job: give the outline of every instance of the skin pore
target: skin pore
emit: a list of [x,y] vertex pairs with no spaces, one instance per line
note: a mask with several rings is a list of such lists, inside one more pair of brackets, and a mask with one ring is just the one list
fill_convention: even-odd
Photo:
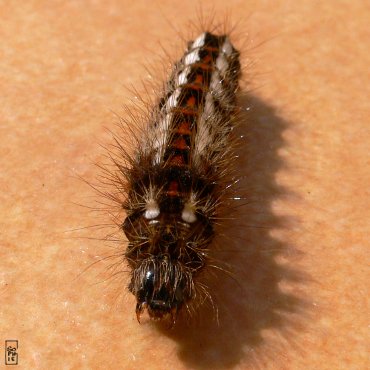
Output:
[[[148,323],[138,324],[135,315],[135,299],[127,290],[128,274],[111,275],[127,268],[123,264],[113,271],[105,268],[118,260],[93,263],[118,251],[102,239],[111,230],[96,228],[70,231],[110,222],[107,213],[95,213],[77,204],[95,208],[97,196],[78,176],[94,184],[100,172],[92,163],[106,161],[100,143],[107,145],[112,141],[106,128],[114,130],[117,118],[112,112],[125,116],[123,105],[136,96],[124,87],[139,86],[148,73],[144,66],[152,66],[161,72],[151,78],[158,83],[185,48],[185,42],[173,28],[181,31],[185,40],[189,32],[185,28],[189,19],[197,23],[198,5],[194,2],[162,1],[156,6],[144,1],[48,2],[35,0],[25,3],[0,1],[0,12],[5,15],[0,28],[1,54],[0,84],[2,88],[0,151],[2,160],[1,183],[0,313],[1,340],[19,339],[19,363],[26,368],[42,368],[207,369],[364,369],[368,367],[368,270],[366,266],[368,243],[369,196],[366,185],[370,179],[368,161],[369,73],[370,53],[366,44],[370,11],[361,1],[327,1],[323,3],[286,1],[248,2],[230,1],[225,11],[222,0],[202,3],[203,12],[210,6],[215,14],[229,13],[241,20],[235,31],[238,46],[244,54],[244,73],[249,92],[241,98],[242,106],[249,107],[245,157],[241,158],[240,170],[246,177],[244,184],[251,201],[240,217],[246,226],[232,225],[222,244],[226,250],[218,256],[235,268],[235,280],[222,276],[210,283],[219,303],[219,325],[210,318],[212,311],[204,307],[192,323],[180,322],[170,331]],[[168,52],[167,64],[161,65],[162,45]]]

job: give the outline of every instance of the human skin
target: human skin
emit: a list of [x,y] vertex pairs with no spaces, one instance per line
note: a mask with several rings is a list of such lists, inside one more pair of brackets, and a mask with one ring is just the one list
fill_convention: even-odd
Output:
[[[368,185],[370,181],[368,154],[370,131],[368,127],[370,83],[369,78],[370,52],[368,48],[370,9],[363,1],[229,1],[226,10],[221,1],[202,1],[203,13],[210,5],[217,16],[227,12],[236,23],[235,43],[240,45],[244,63],[244,79],[248,81],[250,92],[241,99],[242,107],[251,106],[244,149],[247,154],[240,168],[250,205],[240,212],[245,226],[231,228],[224,259],[234,267],[236,281],[223,277],[211,286],[219,300],[219,325],[213,319],[205,307],[193,322],[179,321],[173,329],[167,330],[146,322],[138,325],[134,312],[135,298],[127,292],[128,275],[107,271],[108,262],[95,263],[107,255],[125,250],[124,242],[113,245],[100,240],[108,231],[88,226],[110,223],[108,213],[93,213],[75,203],[95,207],[100,198],[79,176],[92,185],[101,172],[93,163],[102,163],[105,150],[99,145],[113,142],[106,128],[114,130],[117,119],[113,112],[124,117],[123,105],[136,95],[123,87],[139,86],[148,73],[143,65],[149,64],[160,70],[161,44],[177,59],[186,44],[173,29],[185,30],[188,19],[197,23],[199,8],[195,2],[163,1],[156,5],[143,1],[36,1],[1,1],[0,50],[1,121],[0,148],[1,160],[0,187],[1,211],[0,262],[0,340],[19,339],[19,367],[25,369],[80,368],[167,369],[369,369],[368,311],[369,307],[368,239],[370,210]],[[248,58],[255,63],[249,68]]]

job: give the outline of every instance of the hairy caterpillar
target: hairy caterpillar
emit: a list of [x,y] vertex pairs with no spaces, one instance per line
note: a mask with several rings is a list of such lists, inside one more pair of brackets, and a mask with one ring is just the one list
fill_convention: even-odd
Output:
[[120,147],[120,158],[114,160],[117,167],[115,183],[120,193],[126,192],[126,196],[122,205],[127,215],[121,226],[129,242],[124,255],[131,269],[130,291],[137,299],[136,312],[138,322],[145,309],[152,319],[169,318],[174,325],[179,310],[189,305],[197,296],[197,277],[207,264],[208,256],[214,234],[214,226],[224,197],[233,181],[229,168],[233,157],[233,129],[238,110],[236,100],[240,74],[239,52],[233,47],[227,35],[217,35],[210,32],[205,32],[190,42],[183,56],[174,66],[170,77],[164,88],[163,95],[154,108],[141,137],[136,138],[136,150],[132,155]]

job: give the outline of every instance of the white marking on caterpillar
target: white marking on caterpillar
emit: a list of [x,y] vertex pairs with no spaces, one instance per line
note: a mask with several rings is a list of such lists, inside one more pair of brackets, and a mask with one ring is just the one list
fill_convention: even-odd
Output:
[[155,155],[153,158],[153,164],[157,164],[161,162],[163,156],[167,141],[169,129],[170,122],[172,117],[172,113],[168,113],[161,119],[156,127],[152,129],[152,134],[154,138],[153,145],[152,149],[155,150]]
[[159,216],[160,212],[157,202],[154,200],[150,200],[146,205],[146,210],[144,216],[145,218],[150,220],[155,218]]
[[193,64],[198,61],[200,60],[199,53],[199,51],[197,50],[195,50],[186,55],[184,60],[184,64],[188,66],[189,65]]
[[220,54],[216,61],[216,66],[223,75],[227,70],[229,65],[226,56],[222,54]]
[[182,212],[182,214],[181,216],[183,220],[184,221],[188,223],[194,223],[197,219],[196,215],[192,206],[190,203],[186,203]]
[[165,107],[168,112],[171,108],[173,108],[177,106],[179,96],[181,92],[181,89],[179,88],[177,88],[174,92],[168,99]]
[[188,65],[183,71],[179,74],[177,82],[177,86],[179,86],[183,85],[187,83],[187,76],[189,73],[191,69]]
[[233,48],[228,37],[226,37],[224,42],[221,48],[223,54],[226,54],[227,57],[231,56],[233,52]]
[[206,34],[205,32],[203,33],[193,42],[192,47],[193,49],[198,48],[204,46]]

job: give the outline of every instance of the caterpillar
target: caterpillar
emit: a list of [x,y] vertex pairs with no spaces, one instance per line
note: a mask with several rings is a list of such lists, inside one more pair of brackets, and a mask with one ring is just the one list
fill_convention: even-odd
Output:
[[164,86],[162,96],[156,103],[142,132],[142,137],[135,137],[135,152],[130,154],[120,146],[120,156],[114,161],[118,169],[115,182],[119,192],[126,193],[122,206],[127,215],[121,227],[129,243],[124,255],[130,269],[131,279],[128,289],[136,298],[136,314],[138,322],[145,310],[151,319],[160,320],[167,318],[174,324],[180,311],[197,298],[197,279],[207,265],[215,233],[215,226],[226,193],[234,180],[229,169],[235,150],[233,129],[238,115],[237,94],[241,72],[239,54],[226,34],[217,35],[211,32],[204,32],[188,43],[186,51],[179,61],[174,64],[168,81]]

